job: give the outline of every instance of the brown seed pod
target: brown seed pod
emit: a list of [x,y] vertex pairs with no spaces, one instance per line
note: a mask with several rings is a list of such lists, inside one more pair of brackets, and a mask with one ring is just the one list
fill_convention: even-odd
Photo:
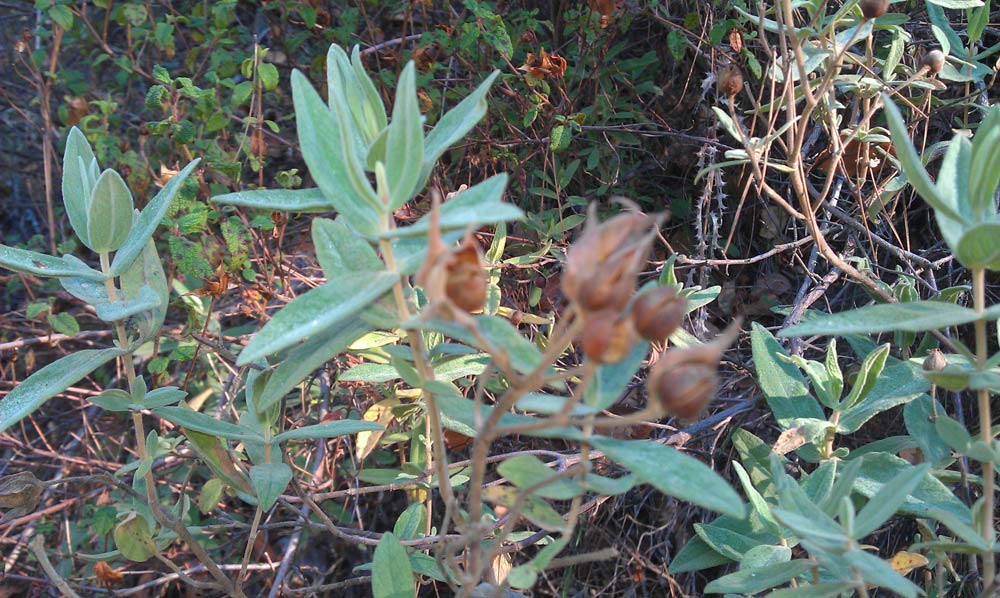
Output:
[[859,4],[865,19],[869,20],[878,18],[887,13],[889,6],[889,0],[861,0]]
[[668,414],[684,419],[693,419],[699,416],[713,399],[718,386],[717,368],[723,352],[737,338],[741,320],[737,319],[713,341],[702,345],[680,349],[676,348],[669,351],[654,365],[647,382],[647,389],[651,403]]
[[922,366],[923,371],[930,372],[939,372],[944,370],[947,365],[947,360],[942,352],[938,349],[932,349],[928,354],[923,363]]
[[459,248],[449,255],[444,264],[446,272],[445,281],[445,294],[454,305],[463,310],[470,313],[482,310],[486,299],[487,281],[480,248],[470,234],[467,234]]
[[735,96],[742,90],[744,82],[743,74],[737,65],[729,65],[719,74],[717,91],[718,95],[731,98]]
[[600,311],[606,309],[623,310],[634,291],[640,267],[653,239],[651,233],[654,220],[642,212],[632,211],[614,217],[602,223],[597,223],[596,206],[591,204],[588,220],[583,232],[568,250],[562,285],[565,296],[586,311]]
[[927,53],[923,58],[921,62],[922,67],[926,68],[929,74],[936,74],[941,71],[945,63],[945,56],[941,50],[936,49]]
[[664,286],[643,293],[634,300],[631,313],[634,325],[640,336],[649,341],[662,341],[668,337],[680,327],[687,312],[687,302],[685,298],[677,296],[676,288]]
[[623,359],[638,339],[637,335],[630,318],[622,316],[614,308],[589,314],[587,320],[587,324],[581,336],[580,347],[584,355],[600,364],[617,363]]

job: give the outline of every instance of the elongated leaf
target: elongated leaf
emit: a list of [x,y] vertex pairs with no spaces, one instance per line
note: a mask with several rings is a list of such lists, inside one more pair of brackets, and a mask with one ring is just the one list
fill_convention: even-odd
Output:
[[[493,348],[506,353],[513,368],[522,373],[528,373],[538,366],[542,356],[538,348],[523,336],[509,320],[498,316],[480,315],[475,317],[480,337],[488,342]],[[433,330],[474,347],[486,351],[487,347],[463,326],[444,320],[425,320],[421,319],[405,323],[405,326],[423,330]]]
[[150,338],[154,333],[158,332],[164,321],[169,301],[169,288],[159,255],[156,249],[155,241],[151,238],[147,242],[140,257],[121,275],[120,281],[122,293],[127,301],[138,302],[146,289],[150,289],[159,298],[159,304],[149,310],[148,317],[138,320],[137,325],[141,339]]
[[263,412],[279,401],[298,384],[323,364],[340,354],[358,339],[371,330],[371,326],[360,319],[348,319],[328,328],[305,343],[291,350],[272,373],[258,399],[259,410]]
[[669,565],[670,574],[675,574],[693,571],[697,571],[729,563],[734,560],[718,552],[699,536],[693,536],[679,551]]
[[855,538],[862,538],[873,532],[892,516],[909,495],[920,483],[930,470],[930,464],[923,464],[912,468],[901,470],[871,498],[855,519],[854,530]]
[[[995,213],[994,195],[1000,182],[1000,106],[994,104],[987,113],[973,139],[969,186],[969,200],[974,215],[981,220]],[[987,21],[991,12],[987,9],[976,11],[981,14],[985,13]]]
[[330,203],[346,218],[353,228],[369,238],[378,232],[379,214],[371,198],[360,197],[356,192],[348,174],[347,153],[350,149],[344,145],[341,138],[341,123],[325,104],[303,74],[297,70],[292,73],[292,87],[297,123],[298,136],[304,159],[316,184]]
[[459,141],[478,123],[486,113],[487,109],[485,97],[491,86],[501,71],[496,70],[468,96],[452,109],[442,116],[434,128],[427,136],[424,143],[424,156],[418,188],[423,187],[434,165],[447,148]]
[[934,301],[916,301],[903,303],[872,305],[845,312],[820,316],[782,330],[779,336],[784,337],[823,335],[842,335],[896,331],[917,332],[965,324],[975,321],[978,317],[974,310],[953,304]]
[[121,176],[113,170],[109,169],[104,171],[93,188],[87,220],[89,245],[95,252],[103,253],[118,250],[128,237],[133,221],[133,201],[131,193]]
[[854,584],[845,582],[812,584],[808,585],[803,584],[796,588],[786,588],[775,591],[768,594],[766,598],[838,598],[848,592],[852,592],[857,588]]
[[373,422],[357,420],[337,420],[286,431],[274,437],[276,443],[294,439],[332,438],[354,434],[364,431],[373,431],[384,430],[383,426]]
[[11,247],[0,244],[0,266],[18,272],[49,277],[76,277],[96,281],[103,281],[106,277],[100,272],[88,267],[80,261],[74,262],[28,250]]
[[351,273],[330,280],[326,283],[296,298],[275,314],[269,322],[256,334],[251,342],[240,354],[237,364],[244,365],[287,348],[320,333],[327,328],[367,307],[390,289],[398,279],[398,275],[388,272],[371,273]]
[[846,552],[843,556],[861,575],[862,579],[869,583],[884,587],[906,598],[916,598],[921,592],[920,588],[898,573],[885,561],[860,549],[856,549]]
[[416,598],[412,568],[405,549],[393,533],[387,532],[381,538],[375,550],[372,577],[372,591],[375,598]]
[[887,342],[865,357],[848,397],[844,400],[842,409],[849,409],[857,403],[867,397],[872,388],[876,383],[886,363],[889,354],[890,346]]
[[386,174],[388,179],[390,208],[394,210],[405,204],[417,190],[417,185],[422,165],[424,149],[422,119],[417,102],[415,78],[415,65],[411,60],[404,68],[397,84],[392,120],[388,128],[386,151]]
[[149,286],[143,286],[133,299],[123,298],[114,302],[99,303],[95,305],[96,312],[99,318],[109,322],[120,321],[135,314],[156,309],[162,305],[162,297]]
[[[508,180],[506,172],[493,176],[469,188],[459,192],[452,198],[442,204],[440,210],[440,226],[442,231],[463,230],[469,227],[477,228],[483,225],[507,221],[523,220],[524,212],[516,206],[502,199]],[[382,238],[408,237],[424,235],[429,231],[430,214],[424,216],[411,226],[396,228],[380,234]]]
[[865,398],[842,413],[837,428],[838,432],[844,434],[852,434],[874,416],[893,407],[908,403],[929,390],[930,386],[917,366],[911,363],[890,360],[890,364],[884,368]]
[[122,349],[116,348],[83,350],[66,356],[42,368],[17,385],[0,402],[0,433],[38,409],[48,399],[60,393],[110,360],[125,353]]
[[93,181],[90,180],[89,171],[91,164],[97,160],[85,136],[75,125],[70,130],[66,143],[63,164],[62,193],[64,205],[72,227],[85,246],[89,246],[89,239],[87,235],[87,216]]
[[365,69],[360,54],[360,48],[356,45],[352,50],[350,62],[362,92],[367,100],[364,105],[366,119],[370,124],[371,129],[377,132],[386,128],[388,122],[385,107],[381,97],[377,89]]
[[887,95],[883,95],[886,116],[897,156],[908,181],[922,198],[935,209],[956,222],[962,222],[963,219],[958,212],[939,192],[927,173],[914,147],[901,114],[895,104]]
[[584,401],[587,405],[599,410],[607,409],[619,399],[645,359],[649,351],[649,343],[641,342],[634,345],[626,357],[617,363],[599,366],[592,381],[585,389]]
[[604,453],[607,457],[632,471],[639,479],[652,485],[663,493],[721,513],[741,517],[746,510],[738,494],[716,473],[703,463],[668,446],[648,441],[630,441],[599,437],[592,439],[593,446]]
[[814,565],[809,559],[798,559],[787,562],[776,563],[762,567],[743,569],[710,582],[705,588],[706,593],[731,593],[752,594],[766,590],[785,583],[811,570]]
[[825,419],[824,413],[817,402],[809,392],[805,379],[796,366],[781,357],[788,355],[770,333],[762,326],[755,322],[752,326],[751,338],[754,363],[757,371],[759,384],[776,419],[783,428],[789,428],[793,419]]
[[566,478],[547,483],[541,486],[536,485],[550,479],[558,472],[548,467],[539,459],[531,455],[519,455],[505,460],[498,468],[499,473],[511,483],[524,490],[532,486],[536,487],[533,493],[544,498],[549,498],[559,500],[567,500],[582,494],[583,490],[575,480]]
[[262,509],[267,510],[271,508],[292,479],[293,473],[291,467],[284,463],[268,463],[251,466],[249,473],[250,481]]
[[140,213],[133,224],[126,240],[116,253],[111,265],[110,272],[112,276],[120,276],[140,254],[166,214],[173,200],[186,179],[199,163],[200,159],[195,159],[177,174],[172,177]]
[[[914,516],[927,517],[937,510],[948,512],[963,520],[971,519],[970,510],[945,486],[933,476],[924,476],[916,489],[912,491],[900,507],[900,511]],[[864,456],[863,466],[854,484],[854,490],[870,499],[874,496],[900,472],[914,467],[899,457],[885,453],[873,453]]]
[[187,429],[217,437],[227,438],[236,440],[264,442],[263,436],[250,433],[245,429],[234,424],[220,420],[193,410],[189,407],[183,406],[169,406],[152,410],[155,415]]
[[326,212],[334,209],[333,204],[329,201],[321,190],[317,188],[308,189],[276,189],[241,191],[214,196],[212,202],[270,211],[276,211],[298,213],[307,213]]
[[350,272],[373,271],[384,270],[385,266],[369,243],[354,232],[340,218],[333,220],[322,218],[313,218],[312,237],[318,260],[327,277],[331,278]]

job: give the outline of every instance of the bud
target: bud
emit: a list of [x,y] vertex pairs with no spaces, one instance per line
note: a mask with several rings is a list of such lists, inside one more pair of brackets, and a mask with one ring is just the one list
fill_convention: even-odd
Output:
[[663,341],[679,328],[687,311],[687,302],[685,298],[677,296],[677,292],[674,287],[662,286],[641,294],[633,302],[631,314],[634,326],[639,335],[650,341]]
[[710,343],[682,349],[676,348],[666,352],[663,356],[653,367],[647,382],[649,400],[667,413],[683,419],[694,419],[701,414],[714,397],[718,386],[718,364],[723,353],[738,336],[740,320],[738,319]]
[[608,309],[589,314],[586,325],[581,336],[581,351],[589,358],[600,364],[608,364],[620,362],[628,353],[638,339],[632,320],[628,317],[621,315],[619,311],[612,309]]
[[947,365],[947,360],[942,352],[938,349],[932,349],[928,354],[922,365],[923,372],[939,372],[945,369]]
[[945,62],[945,56],[941,50],[936,49],[927,53],[923,58],[921,62],[922,67],[927,69],[930,74],[938,74],[942,69]]
[[733,64],[728,66],[722,71],[718,77],[718,84],[717,91],[718,95],[731,98],[739,93],[743,89],[744,79],[742,73],[738,66]]
[[591,203],[587,223],[581,236],[572,244],[567,253],[567,261],[562,282],[563,291],[567,298],[585,311],[623,310],[634,291],[640,267],[652,241],[653,220],[647,215],[637,211],[631,211],[614,217],[602,223],[597,223],[596,206]]
[[865,19],[868,20],[875,19],[884,15],[888,10],[889,4],[889,0],[861,0],[859,4]]

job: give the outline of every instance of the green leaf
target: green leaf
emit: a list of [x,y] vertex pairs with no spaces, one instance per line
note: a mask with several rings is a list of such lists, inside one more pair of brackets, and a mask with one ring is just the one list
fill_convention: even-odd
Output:
[[764,327],[754,321],[751,332],[752,350],[755,367],[757,371],[759,384],[776,419],[783,428],[788,428],[793,419],[825,419],[823,411],[809,392],[806,382],[799,370],[787,360],[787,353]]
[[342,48],[333,43],[328,50],[326,67],[329,109],[338,118],[341,125],[340,133],[343,146],[350,156],[348,159],[354,161],[363,160],[366,149],[385,125],[375,118],[357,73],[360,69],[360,52],[358,56],[358,64],[353,65]]
[[874,495],[870,499],[863,509],[856,516],[854,526],[854,537],[860,539],[875,531],[892,516],[909,495],[921,482],[926,476],[930,469],[930,465],[926,463],[909,469],[903,469],[898,473]]
[[109,322],[120,321],[139,313],[152,310],[162,305],[162,297],[149,286],[143,286],[135,298],[131,299],[123,297],[118,301],[95,304],[95,309],[98,317]]
[[[459,192],[455,196],[441,204],[440,213],[440,227],[442,231],[464,230],[470,227],[477,228],[483,225],[524,219],[524,212],[511,203],[501,201],[509,178],[506,172],[493,176],[469,188]],[[430,217],[428,213],[411,226],[396,228],[379,234],[379,238],[389,238],[419,236],[426,235],[430,227]]]
[[815,566],[809,559],[798,559],[787,562],[777,563],[757,568],[744,569],[724,576],[709,583],[705,588],[705,593],[730,593],[753,594],[785,583],[811,570]]
[[404,539],[414,539],[422,535],[426,527],[427,518],[425,506],[421,503],[417,502],[410,505],[400,514],[395,523],[393,529],[393,534]]
[[87,216],[92,189],[97,177],[91,178],[91,164],[96,170],[96,160],[90,145],[85,136],[75,125],[71,129],[67,138],[63,164],[62,192],[64,205],[72,227],[85,246],[90,244],[87,235]]
[[389,290],[399,279],[397,274],[389,272],[349,273],[332,279],[326,283],[294,299],[272,317],[270,321],[258,332],[239,356],[238,365],[245,365],[282,350],[311,337],[347,318],[371,304]]
[[275,189],[240,191],[214,196],[212,202],[270,211],[277,211],[297,213],[308,213],[325,212],[335,209],[320,189],[316,188],[308,189]]
[[739,561],[747,552],[764,543],[776,542],[777,538],[768,534],[756,533],[752,530],[749,523],[743,528],[736,525],[732,522],[727,522],[723,525],[717,525],[722,520],[728,519],[724,517],[710,524],[694,524],[696,535],[715,551],[729,559]]
[[115,412],[124,412],[130,410],[131,401],[131,397],[129,393],[121,389],[106,389],[99,395],[95,397],[91,397],[89,400],[103,409]]
[[[994,104],[988,111],[976,132],[972,142],[971,163],[969,167],[968,198],[973,215],[979,220],[984,220],[995,214],[994,195],[1000,180],[1000,106]],[[989,18],[989,9],[984,7],[986,9],[974,11],[978,13],[985,13],[985,20]],[[970,31],[974,25],[970,22]]]
[[417,102],[415,78],[415,65],[411,60],[404,68],[397,84],[392,120],[388,127],[386,150],[386,171],[389,187],[388,191],[389,207],[392,211],[405,204],[417,190],[422,165],[424,148],[422,119]]
[[291,78],[297,124],[298,136],[304,159],[314,180],[327,199],[355,230],[368,237],[373,237],[378,231],[379,213],[374,193],[363,196],[359,195],[348,171],[353,167],[348,162],[347,152],[351,150],[343,144],[341,132],[342,124],[325,104],[303,74],[296,69]]
[[428,134],[424,142],[423,162],[417,188],[422,188],[426,183],[432,169],[437,161],[448,148],[463,138],[482,118],[486,114],[487,108],[485,97],[494,81],[500,74],[500,70],[495,70],[468,96],[441,117],[434,128]]
[[901,303],[873,305],[835,314],[822,315],[782,330],[778,336],[785,337],[824,335],[842,335],[898,331],[917,332],[960,325],[975,321],[979,317],[974,310],[949,303],[934,301],[917,301]]
[[598,410],[606,409],[616,402],[633,379],[649,352],[649,343],[641,342],[633,346],[629,353],[619,362],[599,366],[590,384],[586,387],[583,400],[586,405]]
[[359,236],[345,224],[341,218],[334,220],[323,218],[314,218],[312,224],[312,238],[318,260],[326,276],[330,278],[350,272],[356,272],[384,270],[385,266],[372,247],[367,241]]
[[386,128],[388,122],[385,107],[378,90],[365,70],[360,55],[360,48],[356,45],[352,50],[350,62],[365,99],[364,112],[372,130],[381,131]]
[[804,584],[796,588],[788,588],[777,590],[768,594],[766,598],[838,598],[848,592],[853,592],[856,588],[855,584],[846,582],[824,583],[806,585]]
[[173,386],[165,386],[149,391],[145,396],[141,403],[143,408],[153,409],[175,404],[186,397],[187,393]]
[[988,222],[975,225],[963,231],[957,245],[954,249],[957,258],[966,267],[974,270],[979,269],[1000,270],[1000,245],[997,241],[1000,234],[1000,222]]
[[696,535],[689,540],[674,557],[669,566],[670,574],[677,574],[686,572],[697,571],[729,563],[734,560],[716,551],[704,539]]
[[187,406],[171,406],[158,408],[153,411],[154,415],[158,416],[184,428],[192,430],[213,436],[236,440],[261,442],[265,441],[261,435],[250,433],[240,426],[214,418],[196,411]]
[[274,90],[277,86],[279,82],[279,74],[275,65],[270,63],[264,62],[259,65],[258,70],[259,75],[264,88],[269,91]]
[[141,562],[148,560],[158,554],[159,550],[152,538],[152,533],[146,519],[133,511],[128,514],[121,522],[116,525],[114,532],[115,543],[122,556],[132,561]]
[[0,266],[18,272],[48,277],[77,277],[95,281],[102,281],[106,278],[102,273],[87,266],[81,260],[71,261],[28,250],[11,247],[0,244]]
[[582,488],[574,480],[566,478],[547,483],[540,486],[536,485],[552,478],[558,472],[546,466],[540,459],[531,455],[519,455],[507,459],[502,462],[498,468],[499,473],[510,482],[523,490],[534,486],[533,494],[546,498],[558,500],[567,500],[582,494]]
[[[494,349],[505,354],[514,369],[522,373],[529,373],[539,365],[542,355],[538,347],[525,338],[509,320],[498,316],[480,315],[474,317],[478,330],[478,336],[473,334],[464,326],[445,320],[432,320],[416,319],[404,324],[405,328],[436,331],[456,340],[484,351]],[[485,340],[490,346],[489,348],[479,340]]]
[[890,358],[890,364],[884,368],[865,398],[849,409],[842,412],[837,428],[840,434],[851,434],[858,430],[861,426],[875,415],[902,404],[910,402],[929,390],[930,386],[918,366],[910,362],[901,362]]
[[850,393],[843,402],[842,410],[849,409],[867,397],[872,388],[876,383],[886,363],[891,345],[886,343],[866,356],[862,363]]
[[269,510],[287,487],[292,478],[293,474],[291,467],[284,463],[267,463],[252,466],[249,471],[250,482],[258,499],[259,506],[264,510]]
[[150,291],[158,298],[158,304],[148,309],[148,317],[138,320],[137,325],[140,335],[140,340],[149,338],[159,331],[165,318],[169,299],[169,288],[159,255],[156,249],[155,241],[151,238],[147,242],[143,252],[121,276],[120,281],[123,296],[126,301],[135,304],[146,300],[142,296]]
[[963,219],[953,206],[948,203],[931,180],[915,150],[902,116],[895,104],[887,95],[883,95],[883,102],[885,106],[885,112],[892,138],[892,144],[896,151],[898,160],[907,179],[917,192],[936,210],[948,218],[962,224]]
[[174,198],[186,179],[198,164],[200,160],[196,158],[182,170],[171,178],[141,212],[132,225],[130,232],[126,240],[117,251],[111,265],[110,276],[120,276],[142,252],[158,226],[166,214]]
[[[925,461],[935,465],[941,465],[945,460],[950,458],[950,452],[949,448],[938,435],[933,418],[935,411],[932,407],[932,398],[925,394],[906,404],[903,411],[905,425],[908,434],[915,442],[920,449]],[[945,413],[943,407],[939,402],[936,406],[936,412],[939,417]]]
[[49,314],[46,319],[48,323],[56,332],[70,336],[74,336],[80,332],[80,326],[76,319],[68,312],[61,312],[57,314]]
[[[471,437],[476,437],[475,403],[461,395],[454,385],[439,381],[426,381],[423,388],[433,394],[441,412],[443,426]],[[527,436],[549,438],[558,438],[577,441],[582,440],[582,433],[575,427],[549,427],[524,433]],[[509,413],[505,413],[500,417],[499,426],[537,424],[543,420],[533,417]],[[480,421],[484,421],[489,417],[492,407],[482,405],[480,409]]]
[[301,345],[290,350],[288,354],[273,371],[261,393],[258,397],[258,409],[263,412],[279,401],[298,384],[318,368],[344,351],[358,339],[371,330],[371,326],[360,319],[347,319],[321,332]]
[[906,598],[914,598],[923,592],[920,588],[898,573],[885,561],[860,549],[855,549],[844,553],[843,557],[857,570],[865,581],[888,589]]
[[0,433],[38,409],[46,400],[57,395],[110,360],[125,353],[123,349],[115,348],[82,350],[66,356],[42,368],[15,386],[0,402]]
[[974,8],[983,6],[984,4],[982,0],[928,0],[928,3],[943,7],[949,9],[953,9]]
[[287,440],[300,439],[331,438],[354,434],[359,432],[384,430],[383,426],[373,422],[347,419],[349,420],[337,420],[290,430],[277,435],[272,439],[276,444]]
[[133,221],[133,201],[131,193],[121,176],[115,170],[107,169],[102,174],[94,186],[88,212],[88,231],[89,247],[98,253],[107,253],[119,249],[128,237]]
[[[932,511],[939,510],[947,512],[963,520],[971,519],[971,512],[949,489],[933,476],[924,476],[917,487],[905,500],[899,508],[901,512],[921,517],[928,517]],[[912,465],[900,458],[886,453],[872,453],[863,456],[863,465],[854,485],[855,490],[869,499],[873,497],[901,471],[912,469]]]
[[[444,362],[434,367],[435,380],[449,382],[470,375],[476,375],[482,372],[490,360],[489,356],[485,354],[464,355]],[[403,377],[397,368],[391,364],[363,363],[350,369],[339,376],[340,381],[379,383],[387,382]]]
[[663,493],[721,513],[741,517],[745,512],[744,506],[738,494],[716,473],[703,463],[668,446],[648,441],[629,441],[594,436],[591,444],[612,460],[630,470],[641,480],[652,485]]
[[374,598],[416,598],[412,568],[405,549],[393,533],[388,532],[383,534],[375,550],[372,577],[372,589]]

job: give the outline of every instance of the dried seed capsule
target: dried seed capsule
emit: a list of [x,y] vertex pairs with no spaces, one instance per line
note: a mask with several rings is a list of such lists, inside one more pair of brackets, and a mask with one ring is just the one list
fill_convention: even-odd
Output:
[[701,345],[682,349],[669,350],[653,367],[646,385],[650,401],[666,413],[685,419],[692,419],[701,414],[714,397],[718,386],[717,368],[723,352],[738,336],[740,320],[736,320],[712,342]]
[[630,318],[622,316],[617,310],[609,309],[590,314],[580,340],[581,351],[589,358],[601,364],[617,363],[623,359],[638,340],[637,335]]
[[486,273],[483,265],[481,252],[477,244],[470,234],[465,237],[461,245],[452,253],[448,257],[444,264],[445,272],[445,293],[449,300],[457,307],[467,312],[475,312],[481,310],[486,300],[487,284]]
[[734,65],[729,65],[722,71],[718,77],[718,86],[717,91],[718,95],[731,98],[739,93],[743,89],[744,79],[742,73],[738,66]]
[[862,0],[859,4],[865,19],[875,19],[884,15],[888,10],[889,4],[889,0]]
[[927,69],[930,74],[936,74],[941,71],[945,63],[945,56],[941,50],[936,49],[927,53],[923,58],[921,63],[923,67]]
[[634,300],[631,313],[634,325],[638,333],[648,341],[661,341],[668,337],[679,328],[687,311],[687,302],[685,298],[677,296],[676,288],[663,286],[653,289],[640,295]]
[[596,206],[592,203],[587,223],[582,234],[568,250],[566,267],[561,281],[565,296],[587,312],[613,309],[620,312],[624,309],[635,288],[640,267],[653,239],[651,234],[653,219],[640,212],[624,213],[598,224],[596,214]]
[[927,372],[941,372],[947,365],[947,360],[942,352],[938,349],[932,349],[928,354],[922,365],[922,369]]

